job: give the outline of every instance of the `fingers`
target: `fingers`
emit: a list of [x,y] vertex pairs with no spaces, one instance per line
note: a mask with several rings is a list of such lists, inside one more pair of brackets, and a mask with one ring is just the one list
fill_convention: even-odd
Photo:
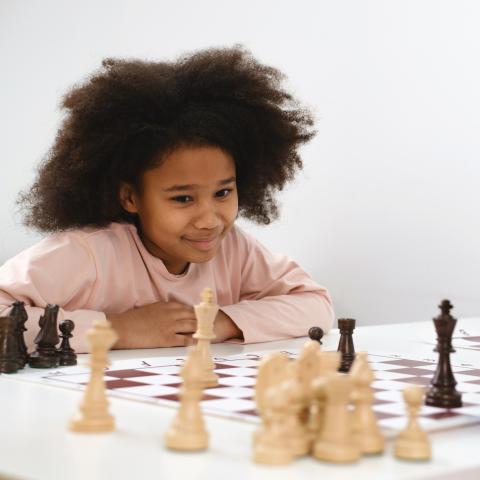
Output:
[[173,341],[172,346],[190,346],[196,344],[195,340],[191,334],[176,334]]
[[194,319],[180,319],[182,320],[177,320],[175,323],[175,333],[180,334],[194,334],[197,329],[197,321]]

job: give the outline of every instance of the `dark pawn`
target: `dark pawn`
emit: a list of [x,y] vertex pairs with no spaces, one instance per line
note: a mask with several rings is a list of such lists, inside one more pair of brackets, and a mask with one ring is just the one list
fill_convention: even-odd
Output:
[[355,352],[352,335],[355,328],[356,319],[344,318],[342,319],[338,319],[338,326],[340,333],[340,338],[337,350],[342,353],[341,363],[338,371],[348,373],[355,357]]
[[454,317],[450,315],[450,311],[453,307],[448,300],[443,300],[439,306],[441,310],[441,314],[433,320],[437,335],[437,347],[433,350],[439,353],[439,358],[436,370],[431,382],[431,386],[426,396],[425,405],[447,408],[456,408],[462,406],[461,393],[457,392],[455,387],[457,383],[452,372],[450,361],[450,353],[455,351],[452,346],[452,335],[457,321]]
[[10,306],[12,307],[9,314],[14,320],[16,335],[18,343],[19,353],[19,361],[22,369],[29,361],[29,357],[26,344],[24,338],[24,333],[27,329],[25,328],[25,324],[28,319],[28,316],[25,307],[25,303],[22,301],[16,301]]
[[324,337],[324,332],[322,328],[315,326],[311,327],[308,331],[308,335],[311,340],[315,340],[319,342],[320,345],[322,345],[322,341],[320,340]]
[[19,354],[18,343],[16,335],[16,325],[14,319],[10,316],[0,317],[0,373],[16,373],[21,366],[19,360]]
[[73,331],[75,326],[73,320],[66,319],[60,323],[59,328],[61,332],[60,336],[62,340],[60,347],[57,351],[60,366],[69,366],[77,364],[77,357],[74,351],[70,346],[69,339],[73,336],[71,332]]
[[48,304],[45,308],[44,314],[40,317],[39,322],[40,330],[35,339],[34,342],[37,346],[36,351],[30,355],[29,365],[34,368],[54,368],[59,366],[59,357],[55,348],[59,341],[57,322],[58,311],[59,309],[58,305]]

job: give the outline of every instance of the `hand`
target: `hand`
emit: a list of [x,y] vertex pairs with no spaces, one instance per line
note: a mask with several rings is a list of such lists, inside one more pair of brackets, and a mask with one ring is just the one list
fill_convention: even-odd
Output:
[[149,348],[183,346],[193,344],[192,334],[197,330],[197,323],[193,307],[177,302],[158,302],[130,310],[120,314],[107,315],[107,319],[111,322],[119,337],[113,348],[119,349]]
[[219,310],[216,316],[214,324],[214,332],[216,336],[212,343],[218,343],[234,338],[238,338],[243,339],[243,333],[237,326],[230,317],[221,310]]

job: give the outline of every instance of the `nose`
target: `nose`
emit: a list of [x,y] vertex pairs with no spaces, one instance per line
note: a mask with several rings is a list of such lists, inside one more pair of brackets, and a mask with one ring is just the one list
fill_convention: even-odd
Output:
[[206,202],[199,206],[199,210],[197,214],[193,223],[194,227],[199,230],[204,229],[212,230],[218,228],[221,224],[221,220],[215,207],[212,203]]

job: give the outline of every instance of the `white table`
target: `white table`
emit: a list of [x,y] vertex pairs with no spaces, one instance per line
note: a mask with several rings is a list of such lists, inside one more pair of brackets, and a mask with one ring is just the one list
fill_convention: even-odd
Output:
[[[210,435],[210,449],[202,453],[174,453],[163,448],[163,436],[175,413],[175,409],[111,397],[110,409],[116,418],[117,431],[106,434],[74,434],[67,430],[68,419],[77,411],[82,392],[46,385],[24,382],[20,373],[0,376],[0,428],[1,434],[0,457],[0,478],[17,479],[80,480],[113,479],[209,479],[216,478],[264,480],[275,479],[310,479],[327,478],[331,480],[351,478],[373,480],[404,479],[444,479],[457,477],[466,480],[480,478],[480,426],[473,426],[453,431],[430,434],[433,450],[433,460],[425,463],[414,463],[396,460],[392,454],[392,443],[388,440],[386,452],[380,456],[365,458],[352,465],[334,465],[317,461],[312,458],[304,458],[284,467],[259,466],[252,462],[252,434],[256,425],[206,415],[206,425]],[[425,342],[435,340],[432,322],[363,327],[355,329],[354,339],[356,350],[387,351],[394,353],[432,355],[432,345]],[[306,339],[301,339],[250,345],[221,344],[211,346],[214,355],[221,355],[300,348]],[[111,359],[144,358],[186,354],[183,348],[170,348],[138,351],[115,351],[110,354]],[[451,359],[480,366],[480,353],[472,350],[458,350]],[[466,330],[479,331],[480,319],[462,319],[458,325]],[[324,349],[335,349],[338,343],[338,331],[334,330],[324,340]]]

